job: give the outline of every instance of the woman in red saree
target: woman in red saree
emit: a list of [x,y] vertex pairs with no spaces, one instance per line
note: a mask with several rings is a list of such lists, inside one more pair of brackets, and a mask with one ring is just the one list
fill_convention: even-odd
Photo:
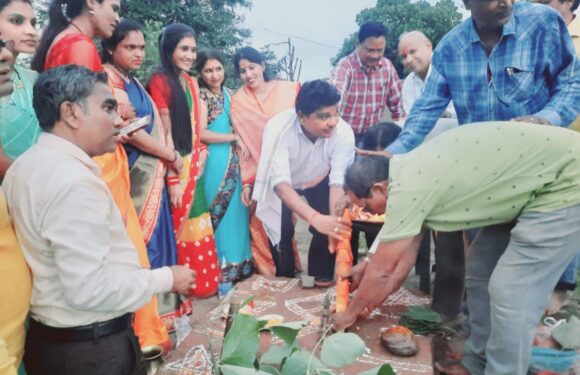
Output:
[[[234,66],[244,84],[232,98],[231,109],[231,120],[235,129],[247,147],[250,155],[248,158],[240,158],[240,164],[243,187],[242,194],[242,200],[247,206],[251,205],[251,195],[262,148],[262,138],[265,125],[273,117],[284,110],[295,107],[295,99],[300,87],[299,83],[274,80],[269,80],[266,71],[265,59],[256,49],[249,47],[238,50],[234,57]],[[277,272],[270,248],[269,241],[262,223],[253,213],[250,218],[251,250],[258,273],[273,277]],[[300,260],[295,250],[295,263],[297,270],[300,270]]]
[[191,290],[190,297],[205,298],[216,293],[220,275],[212,225],[204,192],[202,176],[204,163],[207,156],[207,147],[200,143],[200,123],[202,117],[198,84],[187,73],[191,68],[197,56],[197,47],[193,30],[188,26],[181,24],[173,24],[165,28],[159,42],[159,46],[161,65],[149,82],[148,89],[160,113],[161,120],[165,128],[170,129],[175,149],[183,156],[183,168],[180,176],[169,170],[167,180],[172,209],[174,228],[176,234],[178,263],[187,265],[197,272],[196,286]]
[[[71,64],[82,65],[94,71],[104,71],[97,48],[93,41],[92,37],[107,38],[113,34],[116,25],[119,21],[120,0],[96,0],[90,9],[85,0],[53,0],[49,7],[49,23],[42,36],[39,48],[32,62],[32,68],[40,72],[61,65]],[[127,156],[122,145],[118,144],[116,152],[103,155],[94,159],[101,169],[101,177],[107,184],[124,221],[129,236],[138,252],[142,267],[150,267],[146,249],[137,213],[130,196],[130,182]],[[157,312],[157,300],[155,296],[148,305],[135,312],[133,327],[142,348],[153,345],[159,345],[168,351],[170,347],[168,332]],[[66,5],[66,16],[62,11],[62,5]]]

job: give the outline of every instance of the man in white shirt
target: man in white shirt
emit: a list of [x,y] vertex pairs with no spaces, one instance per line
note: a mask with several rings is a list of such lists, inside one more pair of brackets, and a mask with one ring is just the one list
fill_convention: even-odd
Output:
[[149,302],[155,293],[173,291],[184,293],[195,283],[195,273],[184,266],[166,267],[154,270],[141,269],[138,255],[127,234],[120,214],[105,183],[101,179],[99,169],[91,158],[114,150],[119,138],[119,128],[122,122],[116,112],[117,103],[112,97],[105,74],[92,72],[84,67],[69,65],[48,70],[35,83],[33,104],[43,131],[38,142],[13,163],[7,173],[2,187],[6,195],[9,209],[14,221],[19,242],[33,274],[33,288],[30,311],[31,320],[25,347],[25,361],[27,374],[145,374],[140,347],[131,326],[131,313]]
[[[282,112],[268,122],[263,137],[263,147],[253,197],[257,202],[257,216],[262,220],[271,241],[277,276],[294,277],[295,273],[292,245],[294,227],[291,222],[293,212],[309,223],[313,238],[309,249],[308,274],[315,277],[317,285],[322,286],[331,284],[334,276],[335,255],[329,252],[334,248],[334,241],[340,239],[340,234],[350,232],[350,227],[333,214],[336,201],[345,194],[342,186],[346,168],[353,162],[355,154],[353,131],[349,125],[338,116],[340,94],[333,86],[321,79],[303,84],[296,100],[296,108]],[[299,196],[305,196],[306,201]]]
[[[406,113],[410,113],[412,107],[414,103],[422,94],[427,80],[431,72],[431,61],[433,50],[431,41],[420,31],[411,31],[403,34],[400,38],[398,49],[404,67],[409,73],[403,83],[402,94],[403,106]],[[447,108],[425,140],[428,140],[448,129],[458,126],[456,115],[452,102],[450,102]]]
[[[453,232],[442,232],[434,236],[436,264],[436,277],[433,290],[432,308],[442,316],[445,322],[461,321],[462,317],[460,313],[464,292],[464,243],[462,230]],[[411,31],[402,35],[399,42],[399,54],[406,70],[410,72],[404,81],[402,93],[403,103],[406,113],[410,113],[414,103],[422,94],[427,80],[431,72],[431,61],[433,50],[431,41],[420,31]],[[425,139],[426,141],[450,129],[458,126],[456,115],[452,102],[450,102],[447,108],[432,130]],[[426,231],[426,236],[430,236],[431,231]]]

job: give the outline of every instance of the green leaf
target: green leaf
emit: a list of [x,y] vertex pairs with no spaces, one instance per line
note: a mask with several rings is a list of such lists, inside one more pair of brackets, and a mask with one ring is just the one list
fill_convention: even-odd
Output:
[[265,329],[265,327],[268,323],[268,321],[266,320],[260,320],[258,321],[259,325],[259,330],[261,330]]
[[308,351],[300,350],[295,352],[289,357],[288,357],[281,370],[282,375],[303,375],[307,374],[307,370],[310,362],[310,370],[312,374],[317,370],[328,370],[328,368]]
[[341,367],[352,363],[360,356],[365,353],[367,349],[363,341],[356,334],[350,333],[335,333],[324,340],[321,352],[321,358],[322,362],[331,367]]
[[233,322],[231,327],[224,339],[222,348],[221,363],[230,365],[253,368],[259,346],[259,324],[257,320],[254,316],[243,314],[236,314],[233,318]]
[[261,356],[260,361],[261,363],[274,364],[278,365],[282,363],[282,361],[292,353],[293,346],[287,345],[283,345],[281,346],[271,346],[268,351]]
[[272,375],[281,375],[282,373],[276,368],[272,366],[268,365],[262,365],[261,367],[260,365],[260,370]]
[[300,330],[305,327],[309,323],[306,321],[299,322],[295,322],[276,325],[269,328],[270,331],[281,339],[288,345],[293,345]]
[[243,367],[231,365],[220,365],[220,370],[223,375],[269,375],[270,373],[250,368]]
[[380,366],[366,371],[359,374],[360,375],[396,375],[395,371],[394,371],[390,365],[386,364],[381,366]]

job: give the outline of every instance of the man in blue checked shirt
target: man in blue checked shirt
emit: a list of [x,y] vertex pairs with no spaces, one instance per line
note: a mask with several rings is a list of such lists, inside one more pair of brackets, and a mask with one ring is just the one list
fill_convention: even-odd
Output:
[[512,119],[545,125],[568,126],[580,112],[580,65],[564,22],[555,11],[541,5],[509,0],[464,0],[464,4],[471,13],[471,17],[450,31],[441,41],[434,52],[432,63],[432,73],[427,82],[423,95],[415,102],[398,139],[385,150],[390,154],[405,153],[417,147],[431,130],[451,100],[455,105],[459,125],[484,121]]

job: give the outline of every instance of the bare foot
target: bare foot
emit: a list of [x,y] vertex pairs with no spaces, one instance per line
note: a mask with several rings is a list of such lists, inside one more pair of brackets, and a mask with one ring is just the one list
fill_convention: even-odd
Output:
[[554,290],[552,295],[551,302],[547,309],[545,311],[545,315],[553,315],[557,313],[565,306],[569,304],[570,300],[570,296],[568,292],[569,291]]
[[437,362],[436,361],[435,366],[440,373],[440,374],[453,375],[470,375],[470,373],[460,362],[448,363],[441,362]]

